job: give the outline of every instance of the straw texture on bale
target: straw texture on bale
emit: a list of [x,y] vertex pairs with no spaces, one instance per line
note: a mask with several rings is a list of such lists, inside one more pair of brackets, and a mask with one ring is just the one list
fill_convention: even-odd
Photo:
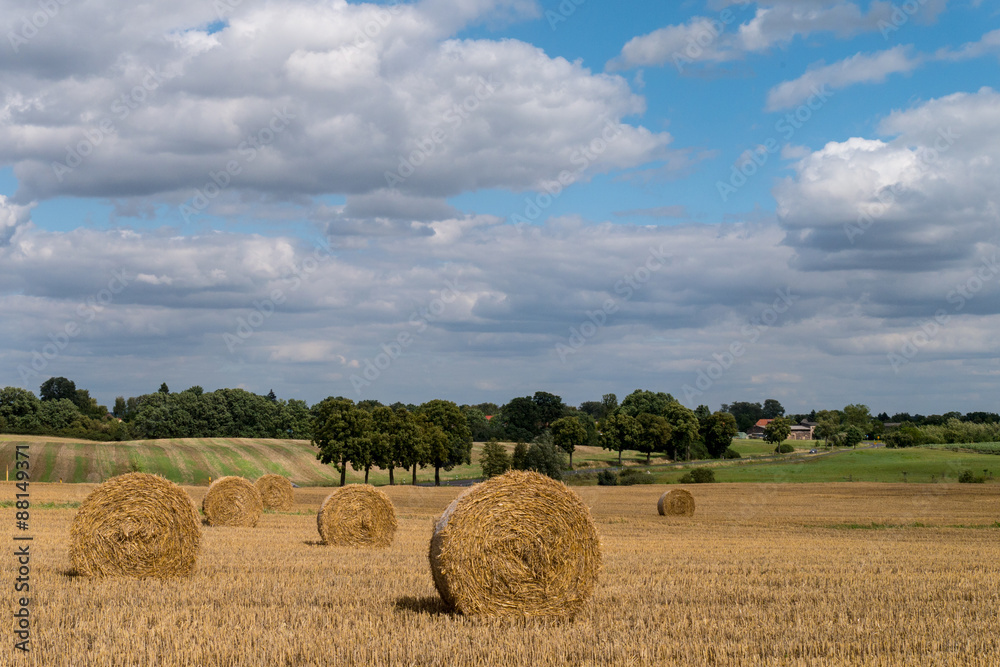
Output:
[[276,474],[268,474],[257,479],[254,485],[260,494],[264,509],[283,511],[288,511],[293,508],[294,496],[292,484],[287,478]]
[[657,505],[660,516],[692,516],[695,511],[695,502],[691,493],[683,489],[675,489],[664,493],[660,498]]
[[461,613],[470,615],[572,618],[581,610],[593,591],[601,564],[600,542],[589,509],[575,493],[559,482],[535,472],[512,471],[472,487],[453,501],[437,522],[430,545],[430,564],[436,588],[444,601]]
[[101,577],[149,577],[164,578],[189,576],[193,572],[200,545],[200,523],[195,503],[181,487],[159,476],[135,472],[112,478],[94,489],[82,503],[71,525],[70,561],[77,574]]
[[202,509],[209,524],[215,526],[256,527],[263,510],[263,504],[260,493],[248,480],[237,476],[227,476],[218,479],[210,485],[202,502]]
[[331,545],[359,547],[363,546],[378,547],[387,547],[392,543],[397,527],[397,520],[394,506],[390,498],[383,492],[369,485],[350,485],[339,488],[328,496],[322,504],[317,515],[317,527],[323,543]]

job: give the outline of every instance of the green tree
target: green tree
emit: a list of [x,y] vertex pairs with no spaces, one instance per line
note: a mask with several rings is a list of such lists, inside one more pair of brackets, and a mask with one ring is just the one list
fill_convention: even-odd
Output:
[[775,399],[765,399],[762,410],[762,418],[767,419],[773,419],[785,416],[785,410],[779,401]]
[[41,406],[41,402],[32,392],[16,387],[7,386],[0,391],[0,416],[5,422],[6,429],[21,433],[31,433],[36,431],[41,427],[37,416]]
[[705,447],[713,458],[721,458],[738,432],[736,418],[730,413],[719,411],[709,416],[705,421],[704,436]]
[[538,421],[536,425],[537,430],[536,435],[548,427],[555,421],[564,416],[566,408],[560,396],[538,390],[531,399],[536,407],[536,417]]
[[288,401],[278,400],[278,412],[277,425],[279,437],[293,439],[308,439],[312,436],[310,432],[311,420],[308,406],[304,401],[296,399],[289,399]]
[[844,445],[849,447],[856,448],[858,444],[862,442],[866,433],[856,425],[849,425],[844,431]]
[[68,399],[58,399],[41,402],[38,417],[43,426],[55,430],[65,429],[82,420],[83,416],[74,402]]
[[525,470],[528,448],[524,442],[518,442],[516,444],[511,457],[511,468],[517,470]]
[[647,413],[637,415],[636,420],[640,427],[640,432],[635,448],[647,456],[647,466],[650,462],[652,452],[666,452],[670,445],[672,436],[672,428],[670,424],[664,417]]
[[586,442],[588,434],[582,423],[574,416],[569,416],[558,419],[551,424],[550,428],[554,444],[559,447],[569,455],[569,468],[572,469],[572,456],[577,445],[582,445]]
[[753,403],[742,401],[729,404],[722,404],[720,411],[729,413],[733,415],[737,422],[738,431],[745,432],[764,416],[763,408],[759,402]]
[[483,412],[476,407],[467,405],[464,405],[460,408],[465,416],[468,424],[473,441],[487,441],[490,437],[490,424]]
[[844,407],[843,412],[843,420],[844,426],[849,427],[853,426],[862,431],[863,436],[867,434],[870,428],[871,416],[869,407],[862,404],[852,404]]
[[632,450],[638,449],[638,442],[641,436],[641,426],[637,420],[629,415],[619,410],[605,419],[602,425],[602,448],[618,452],[618,465],[621,466],[622,454],[625,449]]
[[443,434],[443,444],[440,436],[433,428],[425,427],[425,441],[428,445],[428,464],[435,466],[435,485],[440,486],[440,469],[450,470],[456,465],[471,464],[472,439],[466,418],[457,405],[450,401],[436,399],[419,406],[418,416],[437,429]]
[[538,472],[557,480],[562,480],[562,471],[566,465],[564,451],[551,442],[543,441],[533,443],[528,447],[525,457],[524,469]]
[[814,431],[814,436],[823,439],[825,444],[829,446],[831,442],[841,430],[842,416],[840,412],[835,410],[822,410],[816,413],[816,417],[817,425]]
[[602,408],[601,416],[595,416],[599,422],[614,412],[619,406],[616,394],[613,393],[603,394],[601,402]]
[[331,398],[326,399],[313,408],[312,444],[320,449],[316,458],[325,464],[333,463],[341,474],[340,485],[346,485],[346,472],[348,464],[356,459],[363,458],[363,452],[370,447],[373,428],[371,415],[356,406],[351,399],[341,397]]
[[500,443],[494,439],[485,443],[481,458],[481,464],[483,477],[487,479],[504,473],[511,469],[512,465],[512,461],[511,457]]
[[791,421],[781,417],[776,417],[765,427],[764,434],[764,438],[767,442],[778,445],[786,440],[789,436],[791,432]]
[[42,383],[39,394],[40,400],[43,402],[53,400],[67,399],[72,401],[76,399],[76,387],[75,382],[64,377],[51,377]]
[[666,411],[669,405],[676,402],[673,396],[667,393],[636,389],[621,402],[620,411],[630,416],[635,417],[644,413],[666,417]]
[[535,402],[529,397],[520,397],[513,399],[501,408],[501,414],[502,424],[505,430],[507,438],[515,440],[529,440],[540,434],[539,423],[539,410]]
[[671,425],[672,429],[671,445],[675,458],[682,458],[689,460],[692,445],[699,439],[700,424],[693,411],[676,401],[672,401],[666,405],[663,415]]
[[[412,469],[412,476],[411,485],[417,485],[417,467],[426,465],[428,455],[419,424],[414,414],[401,405],[393,408],[396,419],[396,432],[395,449],[396,461],[400,467],[406,470]],[[392,473],[390,469],[390,480],[392,483]]]
[[380,468],[389,470],[389,485],[394,485],[394,467],[400,467],[407,469],[412,465],[414,469],[414,482],[415,484],[416,466],[421,457],[421,434],[420,429],[413,417],[405,408],[394,409],[382,406],[374,409],[372,413],[375,431],[379,439],[376,451],[376,463]]
[[162,382],[158,390],[158,393],[165,394],[169,394],[170,392],[169,388],[165,382]]

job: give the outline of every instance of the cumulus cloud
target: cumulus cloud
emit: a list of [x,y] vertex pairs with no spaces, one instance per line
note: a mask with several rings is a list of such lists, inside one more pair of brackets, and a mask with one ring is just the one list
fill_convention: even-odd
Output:
[[768,93],[767,111],[776,111],[794,107],[804,102],[817,91],[829,88],[836,90],[845,88],[858,83],[882,83],[890,74],[911,72],[922,64],[923,58],[911,56],[912,46],[899,46],[892,49],[871,54],[858,54],[834,64],[826,66],[814,66],[799,78],[779,84]]
[[795,176],[784,180],[775,188],[780,223],[790,232],[786,242],[799,250],[799,265],[812,269],[880,267],[919,271],[967,264],[980,254],[995,248],[1000,236],[1000,167],[1000,94],[986,87],[974,93],[959,93],[925,102],[909,109],[892,112],[878,127],[883,137],[875,139],[856,138],[830,143],[796,163]]
[[[418,198],[443,198],[479,188],[535,189],[580,164],[580,153],[611,126],[618,137],[608,149],[587,162],[588,173],[632,167],[669,156],[670,135],[623,123],[621,119],[643,112],[644,103],[621,77],[590,73],[582,64],[552,57],[525,42],[453,39],[459,29],[479,22],[532,16],[537,4],[524,0],[434,0],[391,7],[339,1],[320,3],[297,1],[278,4],[235,4],[219,24],[210,3],[184,3],[129,19],[141,10],[106,1],[66,9],[22,48],[18,58],[5,60],[0,111],[0,162],[12,164],[20,186],[15,199],[21,203],[63,195],[122,198],[152,196],[177,204],[185,202],[197,212],[225,200],[218,190],[249,189],[279,197],[335,193],[356,196],[351,205],[372,212],[387,189]],[[17,11],[4,12],[8,30],[17,28]],[[64,38],[66,29],[89,35],[86,40]],[[100,18],[111,11],[121,19],[110,24]]]
[[[747,54],[758,53],[786,45],[798,37],[806,37],[816,33],[831,32],[840,38],[881,30],[886,25],[892,25],[894,12],[901,11],[891,3],[878,0],[869,3],[867,9],[860,3],[841,0],[762,0],[757,2],[754,14],[744,19],[742,13],[751,3],[741,0],[727,0],[714,5],[721,9],[717,15],[695,17],[685,24],[670,25],[632,39],[624,46],[620,55],[607,64],[609,70],[623,70],[636,67],[672,64],[683,72],[687,66],[696,63],[717,63],[743,59]],[[914,17],[917,22],[931,23],[946,8],[948,0],[930,0],[922,2]],[[911,14],[903,14],[907,22]]]
[[[545,388],[575,403],[637,386],[664,387],[693,407],[757,395],[755,377],[784,377],[775,393],[787,405],[840,405],[846,382],[870,382],[885,391],[886,408],[909,408],[890,396],[925,374],[927,366],[990,353],[1000,306],[1000,276],[979,289],[905,372],[895,374],[886,359],[941,308],[951,308],[948,292],[968,283],[988,245],[981,243],[949,264],[929,262],[904,270],[892,262],[914,248],[889,246],[867,264],[798,263],[797,258],[813,249],[785,243],[791,220],[750,224],[643,226],[588,222],[568,216],[542,225],[512,225],[489,215],[409,222],[408,233],[356,234],[364,243],[354,248],[336,236],[307,243],[301,239],[225,233],[180,238],[167,232],[25,230],[0,252],[0,383],[36,388],[49,375],[83,378],[104,402],[121,393],[153,392],[161,381],[230,387],[235,378],[252,390],[315,401],[332,394],[419,402],[433,395],[461,401],[504,400]],[[970,392],[964,373],[959,384],[937,381],[942,399]],[[722,358],[730,368],[708,386],[697,379]],[[79,330],[57,354],[47,354],[71,322]],[[736,342],[745,350],[737,360],[725,358]],[[885,121],[901,127],[911,120],[902,116]],[[376,373],[362,374],[382,354]]]
[[30,224],[30,214],[31,206],[22,206],[14,204],[8,200],[6,196],[0,194],[0,247],[8,244],[13,236],[17,233],[19,229],[23,228]]

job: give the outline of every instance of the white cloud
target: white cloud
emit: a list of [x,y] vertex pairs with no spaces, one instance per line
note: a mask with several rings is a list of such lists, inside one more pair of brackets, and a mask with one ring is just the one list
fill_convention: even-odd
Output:
[[957,50],[947,49],[942,49],[935,53],[935,59],[956,62],[972,59],[988,55],[993,55],[1000,54],[1000,30],[995,30],[985,34],[979,41],[965,44]]
[[0,194],[0,247],[7,245],[19,230],[26,227],[31,224],[30,217],[31,206],[22,206],[14,204],[8,200],[6,196]]
[[913,271],[967,264],[1000,240],[1000,94],[986,87],[977,92],[954,94],[891,113],[878,127],[885,139],[852,138],[841,142],[832,142],[797,163],[795,177],[782,181],[775,190],[781,224],[790,232],[786,242],[800,250],[799,265],[817,268],[878,266]]
[[[644,102],[622,77],[591,73],[580,63],[552,57],[525,42],[450,39],[463,25],[534,15],[538,6],[530,1],[434,0],[388,8],[372,4],[295,2],[237,5],[226,18],[229,24],[209,36],[205,27],[214,19],[210,3],[181,4],[168,11],[158,7],[129,26],[127,40],[117,37],[134,12],[113,2],[89,3],[64,12],[24,47],[17,61],[5,61],[0,96],[0,163],[13,164],[19,187],[17,201],[24,202],[64,195],[123,198],[149,196],[175,204],[195,198],[196,189],[214,189],[213,181],[278,197],[335,193],[358,196],[351,205],[377,212],[372,200],[390,186],[409,197],[439,199],[479,188],[533,189],[578,165],[580,151],[600,136],[608,123],[620,130],[614,144],[588,164],[588,174],[636,166],[669,156],[670,135],[622,123],[623,118],[644,112]],[[57,41],[65,29],[77,29],[89,38]],[[97,19],[110,11],[121,20],[110,24]],[[228,192],[211,203],[227,203]]]
[[[673,64],[681,70],[694,63],[717,63],[742,59],[747,54],[762,52],[791,43],[796,37],[807,37],[816,33],[831,32],[840,38],[881,30],[880,25],[892,20],[894,11],[899,11],[892,3],[876,0],[870,3],[866,12],[860,3],[841,0],[759,0],[754,16],[744,21],[741,12],[748,3],[738,0],[729,0],[720,4],[722,8],[718,15],[693,17],[688,23],[666,26],[632,39],[624,46],[619,56],[608,63],[608,70],[623,70],[637,67]],[[926,0],[915,14],[917,22],[931,23],[944,8],[949,0]]]
[[794,107],[804,102],[819,91],[829,88],[836,90],[845,88],[858,83],[882,83],[890,74],[911,72],[922,64],[923,57],[911,57],[912,46],[899,46],[888,50],[870,54],[860,53],[832,65],[812,67],[800,77],[794,80],[784,82],[775,87],[768,93],[767,111],[775,111]]

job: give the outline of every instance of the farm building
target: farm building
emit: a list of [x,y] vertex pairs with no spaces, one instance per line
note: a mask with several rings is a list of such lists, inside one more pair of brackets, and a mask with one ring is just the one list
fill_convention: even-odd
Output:
[[[810,440],[814,439],[815,424],[810,422],[803,422],[800,424],[791,426],[791,431],[788,440]],[[751,438],[762,438],[764,434],[765,429],[772,419],[760,419],[752,426],[747,431],[747,436]]]

